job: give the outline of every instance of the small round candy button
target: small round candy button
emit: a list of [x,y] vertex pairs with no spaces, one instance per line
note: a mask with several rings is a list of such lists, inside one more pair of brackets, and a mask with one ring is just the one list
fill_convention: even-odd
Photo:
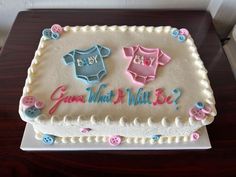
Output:
[[43,102],[41,101],[36,101],[34,105],[36,108],[41,109],[45,106]]
[[121,141],[121,136],[117,135],[116,135],[109,137],[109,144],[113,146],[117,146],[120,145],[122,140]]
[[58,24],[54,24],[53,26],[52,24],[51,30],[53,33],[57,33],[61,34],[63,32],[63,28]]
[[182,28],[179,30],[180,34],[181,34],[187,37],[189,36],[189,31],[187,29],[183,28]]
[[204,103],[200,102],[198,102],[194,105],[199,109],[203,109],[204,107]]
[[152,138],[154,141],[158,141],[160,139],[161,135],[153,135]]
[[200,137],[199,133],[195,132],[193,132],[190,136],[191,140],[193,141],[197,141]]
[[195,115],[195,119],[198,120],[203,120],[205,117],[205,113],[200,110],[199,110],[197,114]]
[[51,39],[52,34],[51,29],[47,28],[48,29],[44,29],[42,32],[42,34],[45,38],[50,39]]
[[92,130],[89,128],[81,128],[80,131],[82,133],[87,133]]
[[25,110],[25,115],[30,118],[35,118],[42,113],[41,112],[38,108],[37,108],[34,106],[30,107]]
[[205,105],[203,109],[202,107],[202,112],[204,112],[206,114],[210,114],[212,111],[211,107],[206,105],[206,107]]
[[51,145],[53,144],[55,140],[55,136],[47,134],[44,134],[42,140],[44,144]]
[[25,109],[30,107],[34,106],[35,102],[36,102],[36,98],[33,96],[25,96],[23,97],[21,102],[23,106]]
[[174,28],[171,33],[171,34],[173,37],[177,37],[179,34],[179,30],[175,28]]
[[193,109],[192,107],[189,111],[190,116],[196,119],[197,120],[203,120],[205,117],[205,113],[201,111],[203,110],[198,109],[195,107]]
[[186,38],[184,35],[180,34],[178,36],[178,40],[179,42],[183,42],[187,39]]
[[54,32],[56,33],[53,32],[51,36],[53,40],[54,39],[59,39],[60,35],[61,34]]

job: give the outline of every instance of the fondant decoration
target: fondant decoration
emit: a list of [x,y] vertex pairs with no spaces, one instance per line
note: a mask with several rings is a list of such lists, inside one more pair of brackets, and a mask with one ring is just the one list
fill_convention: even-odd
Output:
[[40,108],[41,109],[44,107],[44,103],[43,102],[38,100],[33,96],[24,96],[21,101],[21,102],[23,106],[23,110],[25,114],[28,118],[35,118],[39,115],[41,114]]
[[25,110],[25,115],[30,118],[36,118],[39,114],[40,116],[41,112],[40,109],[39,109],[34,106],[30,107]]
[[203,120],[205,117],[205,113],[203,112],[199,109],[195,107],[191,108],[189,111],[189,115],[197,120]]
[[146,48],[139,45],[135,45],[137,46],[125,47],[123,48],[123,52],[125,57],[131,60],[127,70],[131,75],[134,81],[135,81],[139,83],[145,84],[150,81],[155,79],[157,67],[160,65],[163,66],[167,64],[171,59],[168,55],[158,48]]
[[189,31],[187,29],[183,28],[182,27],[179,31],[177,28],[173,28],[171,31],[171,33],[172,37],[177,38],[179,42],[183,42],[186,41],[186,40],[189,35]]
[[179,33],[185,36],[186,37],[190,36],[189,35],[189,31],[185,28],[181,28],[179,31]]
[[52,24],[51,30],[53,33],[57,33],[61,34],[63,32],[63,28],[58,24],[54,24],[53,26]]
[[115,135],[110,137],[109,138],[109,144],[113,146],[117,146],[121,144],[122,139],[121,136],[117,135]]
[[164,90],[160,88],[155,90],[155,95],[156,97],[152,104],[155,106],[156,105],[160,105],[165,103],[170,104],[174,103],[173,102],[172,100],[171,102],[172,96],[165,96],[164,94]]
[[178,40],[179,42],[183,42],[187,39],[186,38],[184,35],[180,34],[179,36],[178,34]]
[[87,128],[81,128],[80,131],[82,133],[87,133],[93,129]]
[[105,65],[103,59],[109,56],[111,52],[110,49],[101,45],[96,45],[86,50],[74,50],[70,52],[63,57],[66,64],[74,64],[76,77],[84,81],[88,84],[92,84],[100,82],[100,81],[107,73]]
[[43,102],[41,101],[36,101],[34,105],[36,108],[41,109],[45,106]]
[[55,101],[55,103],[49,111],[49,114],[53,114],[57,109],[62,102],[65,103],[71,104],[72,103],[84,103],[85,101],[85,97],[83,95],[73,96],[68,96],[64,95],[67,93],[65,93],[67,89],[68,88],[64,85],[62,85],[55,89],[55,90],[52,94],[50,98],[53,101]]
[[194,105],[199,109],[203,109],[204,108],[204,104],[202,102],[198,102]]
[[51,39],[52,34],[51,29],[47,28],[42,31],[42,35],[47,39]]
[[59,39],[60,35],[59,33],[52,33],[51,38],[54,39]]
[[212,111],[211,107],[207,105],[203,107],[202,110],[205,114],[210,114]]
[[55,136],[47,134],[44,134],[42,138],[42,142],[45,144],[50,145],[54,144],[55,138]]
[[63,30],[63,29],[60,25],[56,24],[53,24],[51,28],[47,28],[42,31],[42,35],[47,39],[55,39],[55,40],[60,38],[60,34],[62,34]]
[[179,30],[175,28],[171,31],[171,35],[174,37],[177,37],[179,34]]
[[200,137],[199,133],[197,132],[193,132],[190,136],[191,141],[197,141]]
[[177,111],[179,108],[177,104],[177,103],[181,95],[181,90],[178,88],[176,88],[172,90],[172,92],[175,96],[175,101],[174,99],[173,103],[175,106]]
[[159,140],[161,136],[162,135],[153,135],[152,138],[155,142]]
[[35,102],[36,102],[36,98],[33,96],[24,96],[21,101],[22,104],[24,109],[34,106]]
[[200,102],[198,102],[194,105],[196,106],[192,108],[189,110],[189,115],[193,118],[197,120],[201,120],[205,119],[207,115],[211,113],[212,110],[210,106],[206,105],[202,102],[198,101]]

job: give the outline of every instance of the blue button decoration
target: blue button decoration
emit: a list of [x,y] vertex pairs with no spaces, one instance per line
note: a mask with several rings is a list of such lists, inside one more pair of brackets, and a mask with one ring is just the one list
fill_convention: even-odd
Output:
[[64,62],[68,65],[70,64],[74,64],[76,77],[81,80],[86,82],[88,84],[94,84],[100,82],[100,81],[107,73],[104,61],[104,57],[105,58],[109,56],[111,52],[109,48],[100,45],[96,45],[86,50],[78,50],[76,49],[70,52],[63,57],[64,58]]
[[153,135],[152,138],[154,141],[158,141],[160,139],[161,135]]
[[171,34],[173,37],[177,37],[179,34],[179,30],[175,28],[175,29],[172,30]]
[[184,35],[180,34],[179,36],[178,34],[178,40],[179,42],[183,42],[187,39],[186,38]]
[[179,31],[177,28],[172,28],[172,30],[170,32],[171,36],[178,39],[179,42],[183,42],[186,41],[186,40],[189,35],[189,33],[187,29],[183,28],[182,27]]
[[198,102],[194,105],[199,109],[203,109],[204,107],[204,103],[200,102]]
[[40,116],[41,112],[40,109],[39,109],[34,106],[30,107],[25,110],[25,115],[30,118],[36,118],[39,114]]
[[60,38],[60,34],[55,32],[54,31],[51,35],[51,38],[54,39],[59,39]]
[[53,144],[55,140],[55,136],[47,134],[44,134],[42,140],[43,143],[48,145],[52,145]]
[[42,35],[48,39],[51,39],[52,37],[51,38],[52,34],[52,33],[51,29],[47,28],[42,31]]

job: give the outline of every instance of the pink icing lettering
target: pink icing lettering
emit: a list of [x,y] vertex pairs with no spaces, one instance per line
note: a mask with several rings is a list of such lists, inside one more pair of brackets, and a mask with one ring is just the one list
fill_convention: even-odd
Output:
[[161,104],[168,103],[166,104],[171,104],[174,102],[172,101],[171,100],[172,97],[171,96],[167,96],[167,97],[163,94],[164,90],[160,88],[158,89],[156,89],[155,94],[156,98],[154,102],[153,100],[153,104],[154,106],[158,104],[160,105]]
[[50,98],[53,101],[55,101],[55,103],[51,109],[49,110],[49,114],[53,114],[58,108],[59,106],[62,102],[67,103],[85,103],[85,99],[83,95],[75,96],[65,96],[65,94],[67,87],[63,85],[61,86],[60,86],[56,89],[55,90],[52,94]]

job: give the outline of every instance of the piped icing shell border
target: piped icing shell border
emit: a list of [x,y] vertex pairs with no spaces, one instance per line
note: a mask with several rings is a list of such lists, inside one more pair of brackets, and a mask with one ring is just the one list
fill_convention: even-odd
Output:
[[[122,144],[152,144],[150,145],[159,144],[167,144],[184,142],[193,141],[193,142],[200,138],[194,139],[192,136],[193,134],[190,135],[180,136],[161,136],[156,140],[155,140],[152,138],[132,137],[122,137],[121,145]],[[107,136],[83,136],[79,137],[56,137],[54,143],[57,144],[70,144],[70,143],[74,144],[95,143],[107,143],[109,139],[109,137]],[[39,140],[41,141],[43,137],[44,134],[36,130],[35,131],[35,139]],[[197,131],[199,132],[193,132],[196,133],[200,136],[201,134],[201,130]]]
[[[127,122],[125,117],[120,117],[119,121],[112,121],[109,115],[106,115],[103,119],[96,120],[96,115],[92,115],[91,117],[84,118],[83,115],[79,115],[76,117],[69,117],[67,114],[63,117],[57,117],[53,115],[50,117],[44,114],[41,114],[34,119],[29,120],[29,119],[24,118],[21,102],[19,108],[19,112],[23,120],[30,123],[45,124],[58,124],[62,125],[75,124],[80,124],[81,121],[90,121],[91,124],[104,123],[108,125],[115,123],[117,123],[121,126],[135,125],[152,127],[160,123],[162,127],[169,127],[173,126],[180,127],[184,125],[188,125],[194,127],[197,129],[205,125],[212,123],[216,114],[215,101],[208,77],[207,72],[199,55],[196,47],[193,40],[190,35],[189,35],[185,42],[189,46],[189,50],[192,52],[192,56],[200,77],[200,82],[203,88],[202,90],[206,97],[203,101],[212,107],[212,111],[208,117],[201,121],[197,121],[190,117],[184,120],[178,116],[171,120],[168,120],[165,116],[158,122],[154,122],[151,117],[147,117],[146,121],[140,123],[138,117],[134,117],[133,121]],[[123,32],[128,31],[139,32],[141,33],[145,31],[149,33],[162,33],[160,32],[169,33],[173,28],[169,26],[161,26],[157,27],[151,26],[125,26],[127,25],[119,26],[114,25],[112,26],[99,26],[96,25],[92,26],[75,26],[71,27],[66,25],[63,29],[65,33],[71,32],[75,32],[81,30],[85,32],[90,31],[96,32],[97,31],[121,31]],[[47,39],[43,36],[42,36],[39,43],[38,48],[35,52],[35,54],[31,64],[28,70],[28,76],[26,80],[25,85],[23,89],[23,96],[27,96],[31,94],[32,84],[37,74],[37,67],[40,63],[40,58],[43,52],[42,51],[47,44]],[[178,40],[175,41],[178,42]]]

